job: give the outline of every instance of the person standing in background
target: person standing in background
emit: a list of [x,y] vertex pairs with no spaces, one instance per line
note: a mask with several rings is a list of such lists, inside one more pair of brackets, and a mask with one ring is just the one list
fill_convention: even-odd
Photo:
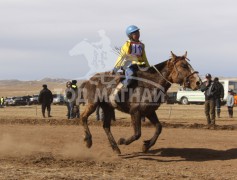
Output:
[[229,118],[233,118],[233,113],[234,101],[233,90],[229,90],[228,92],[227,101],[227,106],[228,110]]
[[79,104],[77,104],[77,100],[76,102],[78,95],[78,93],[77,80],[72,80],[71,87],[74,92],[75,96],[75,97],[73,101],[73,107],[72,105],[73,111],[73,118],[80,118],[80,113]]
[[0,99],[0,107],[4,107],[4,98],[2,96]]
[[45,85],[44,83],[43,88],[40,92],[38,100],[41,105],[42,109],[42,114],[45,119],[45,111],[47,107],[48,117],[53,117],[50,115],[51,109],[51,104],[53,101],[53,97],[52,92],[48,89],[46,83]]
[[71,81],[68,81],[66,84],[65,96],[65,100],[67,108],[67,116],[69,120],[71,117],[71,111],[72,111],[70,99],[72,98],[72,91],[73,91],[71,87]]
[[217,90],[217,88],[212,80],[212,77],[210,73],[206,74],[206,81],[202,83],[201,88],[200,88],[202,92],[205,92],[205,113],[207,120],[207,125],[215,125],[215,98]]
[[215,77],[214,80],[214,82],[217,88],[216,97],[215,103],[216,107],[217,117],[220,118],[221,108],[221,103],[224,97],[224,89],[223,85],[219,82],[219,78]]

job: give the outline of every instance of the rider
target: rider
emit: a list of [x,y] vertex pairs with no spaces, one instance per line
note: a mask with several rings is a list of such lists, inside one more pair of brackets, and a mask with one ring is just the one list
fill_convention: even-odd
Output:
[[118,73],[116,72],[120,69],[121,69],[125,71],[125,79],[117,85],[117,86],[109,98],[113,106],[117,106],[115,100],[118,93],[122,88],[126,88],[131,84],[132,80],[131,76],[134,76],[140,67],[143,68],[148,67],[150,66],[147,59],[145,51],[145,45],[139,40],[140,36],[140,32],[138,27],[134,25],[130,25],[126,30],[126,33],[129,39],[125,43],[122,47],[120,53],[120,55],[117,60],[115,64],[115,66],[112,72],[112,74]]
[[139,67],[148,67],[150,66],[147,59],[145,51],[145,45],[139,40],[140,36],[140,32],[138,27],[134,25],[130,25],[126,30],[126,33],[129,39],[125,43],[122,47],[121,50],[120,55],[117,60],[115,64],[115,66],[113,70],[113,73],[115,73],[121,68],[126,71],[125,72],[125,78],[122,83],[125,88],[129,85],[130,85],[132,81],[131,77],[135,74]]

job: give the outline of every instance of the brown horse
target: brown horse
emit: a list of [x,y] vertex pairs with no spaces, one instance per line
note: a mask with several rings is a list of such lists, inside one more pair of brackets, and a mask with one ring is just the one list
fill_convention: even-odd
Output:
[[104,117],[103,127],[106,133],[111,146],[112,146],[113,150],[120,154],[120,150],[110,130],[112,114],[115,108],[123,112],[131,114],[132,125],[134,130],[134,135],[127,139],[120,138],[118,142],[119,145],[127,145],[140,138],[141,134],[141,118],[144,117],[148,118],[155,127],[155,132],[152,138],[145,141],[142,148],[143,152],[147,152],[151,146],[155,144],[162,130],[162,126],[155,112],[163,101],[165,94],[170,87],[172,83],[176,83],[194,90],[198,89],[201,82],[197,72],[193,70],[193,69],[187,60],[187,52],[182,56],[177,56],[171,52],[172,57],[168,60],[156,65],[150,67],[145,71],[142,69],[137,71],[136,75],[129,89],[121,90],[116,97],[116,103],[110,101],[109,95],[113,94],[115,88],[121,79],[118,75],[112,76],[109,72],[99,73],[91,77],[89,81],[85,81],[80,87],[80,98],[86,101],[86,106],[84,111],[81,115],[81,120],[83,124],[85,133],[85,141],[89,149],[92,145],[92,136],[89,129],[87,121],[89,116],[95,111],[98,104],[103,109],[105,118]]

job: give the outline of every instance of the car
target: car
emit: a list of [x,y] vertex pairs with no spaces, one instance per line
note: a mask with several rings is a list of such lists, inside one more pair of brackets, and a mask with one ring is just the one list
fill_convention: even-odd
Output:
[[192,89],[186,88],[187,89],[180,88],[177,93],[177,97],[176,98],[177,102],[182,103],[180,104],[186,105],[192,103],[204,103],[205,101],[205,97],[204,92],[203,92],[200,90],[193,91]]
[[15,104],[14,103],[14,101],[15,97],[7,97],[4,101],[5,105],[8,106]]
[[32,98],[32,96],[28,96],[30,95],[26,96],[22,96],[22,97],[26,102],[27,105],[30,105],[30,98]]
[[11,104],[16,106],[19,105],[27,105],[27,103],[26,99],[20,96],[21,97],[15,97],[13,100],[13,104]]
[[34,104],[39,104],[38,100],[39,96],[38,94],[34,94],[30,99],[29,105],[30,103],[31,105]]
[[65,103],[64,98],[65,97],[61,94],[53,94],[53,104],[56,104],[54,105],[59,104],[60,104],[60,105]]

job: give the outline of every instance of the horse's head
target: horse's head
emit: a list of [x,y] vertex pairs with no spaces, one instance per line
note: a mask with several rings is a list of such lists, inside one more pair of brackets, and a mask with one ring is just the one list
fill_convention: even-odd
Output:
[[198,75],[198,72],[194,70],[190,64],[188,63],[187,52],[182,56],[176,56],[171,50],[172,57],[168,62],[169,70],[170,68],[171,72],[169,78],[174,83],[176,83],[182,85],[183,87],[190,88],[194,90],[198,90],[201,83],[201,79]]

